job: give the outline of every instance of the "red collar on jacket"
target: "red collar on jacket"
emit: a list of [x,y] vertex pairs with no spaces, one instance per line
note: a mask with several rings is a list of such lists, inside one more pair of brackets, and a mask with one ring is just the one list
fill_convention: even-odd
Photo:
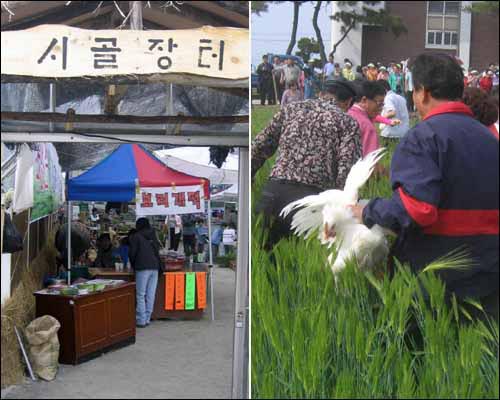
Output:
[[441,114],[450,113],[459,113],[468,115],[472,117],[473,113],[469,107],[463,103],[458,101],[451,101],[442,104],[436,107],[429,112],[422,120],[426,120],[433,116]]

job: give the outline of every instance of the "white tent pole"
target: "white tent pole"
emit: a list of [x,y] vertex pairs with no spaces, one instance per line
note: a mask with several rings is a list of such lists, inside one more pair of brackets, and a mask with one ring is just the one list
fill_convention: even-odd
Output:
[[[56,88],[55,83],[50,83],[49,86],[49,108],[50,112],[55,113],[56,109]],[[52,216],[54,214],[50,213],[48,217],[48,220],[47,233],[46,239],[47,241],[51,230]],[[50,132],[54,132],[54,123],[50,121],[49,126],[49,130]]]
[[30,232],[31,214],[31,208],[29,208],[28,211],[28,216],[27,231],[28,229],[27,236],[27,262],[26,266],[28,270],[29,269],[30,259]]
[[68,218],[67,225],[68,229],[67,230],[67,251],[68,259],[67,257],[68,267],[67,273],[68,279],[68,285],[72,284],[71,283],[71,265],[72,257],[71,259],[72,254],[71,247],[71,236],[72,214],[72,201],[68,200],[69,196],[69,181],[71,177],[71,171],[67,171],[66,178],[66,186],[67,194],[66,198],[67,202],[67,220]]
[[209,243],[209,263],[210,285],[210,294],[211,310],[211,314],[212,322],[215,318],[214,307],[213,284],[213,256],[211,239],[212,235],[211,216],[211,200],[209,196],[208,203],[208,221]]
[[248,398],[248,345],[247,341],[248,325],[248,292],[249,288],[248,281],[249,259],[249,159],[248,148],[240,148],[239,153],[239,189],[238,234],[237,261],[236,274],[234,332],[233,357],[232,386],[232,399],[238,399]]
[[71,255],[72,251],[71,250],[71,235],[72,213],[72,205],[71,201],[67,201],[68,207],[68,213],[67,211],[68,220],[67,227],[68,225],[67,234],[67,248],[68,260],[67,258],[68,266],[67,274],[68,278],[68,285],[72,284],[71,283],[71,259],[72,261]]

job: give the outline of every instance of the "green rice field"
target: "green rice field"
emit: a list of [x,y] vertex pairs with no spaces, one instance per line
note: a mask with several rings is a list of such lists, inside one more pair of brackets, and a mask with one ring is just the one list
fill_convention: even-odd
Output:
[[[447,306],[444,300],[444,286],[436,275],[436,271],[443,268],[468,268],[466,260],[458,253],[433,263],[418,275],[412,274],[407,266],[396,263],[396,271],[392,279],[374,271],[362,275],[352,261],[336,281],[326,263],[327,251],[313,238],[307,241],[296,238],[281,241],[271,253],[264,251],[262,245],[267,233],[262,229],[259,216],[252,214],[252,261],[251,376],[252,398],[499,398],[499,370],[498,366],[499,334],[498,324],[487,319],[477,320],[471,317],[472,310],[481,313],[481,305],[475,302],[461,303],[454,300]],[[388,177],[369,180],[360,197],[367,198],[391,195]],[[254,107],[252,111],[252,136],[256,135],[267,123],[274,113],[273,107]],[[258,202],[261,189],[268,176],[273,160],[269,160],[255,177],[252,188],[252,204]],[[391,158],[387,155],[383,162],[388,168]],[[395,147],[394,142],[389,148],[391,155]]]

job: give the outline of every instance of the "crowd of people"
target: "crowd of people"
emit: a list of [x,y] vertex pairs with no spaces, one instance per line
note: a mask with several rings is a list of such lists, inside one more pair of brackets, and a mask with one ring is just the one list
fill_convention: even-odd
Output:
[[[491,82],[491,90],[472,84],[456,58],[445,54],[424,54],[403,64],[391,63],[388,68],[373,64],[353,70],[348,59],[342,68],[331,58],[323,69],[322,85],[317,99],[289,102],[278,111],[269,124],[252,142],[252,176],[277,152],[276,162],[264,187],[256,211],[264,216],[264,227],[269,233],[266,245],[270,251],[280,239],[291,235],[292,212],[285,218],[280,217],[281,210],[293,201],[331,189],[342,189],[351,168],[360,158],[379,147],[379,138],[374,123],[378,121],[384,123],[387,137],[401,138],[392,158],[390,176],[393,197],[371,199],[366,206],[352,206],[353,216],[370,228],[375,224],[393,231],[398,237],[391,254],[418,271],[432,261],[460,247],[466,246],[476,264],[466,272],[446,272],[442,277],[447,286],[447,295],[455,294],[460,300],[469,297],[481,300],[486,313],[498,317],[498,209],[499,205],[498,166],[498,79]],[[420,122],[410,129],[408,122],[408,110],[416,109]],[[491,66],[486,76],[498,75],[497,64]],[[412,104],[406,102],[411,91]]]
[[[412,73],[408,66],[408,59],[397,62],[390,62],[386,67],[379,62],[375,63],[369,63],[364,66],[359,65],[354,68],[353,62],[346,58],[342,65],[334,61],[334,57],[331,53],[323,68],[314,68],[314,61],[311,61],[301,69],[295,62],[294,58],[289,56],[283,60],[280,56],[275,56],[271,62],[266,54],[262,57],[262,62],[257,69],[257,74],[259,78],[259,90],[261,105],[265,105],[267,100],[269,105],[278,104],[285,105],[291,102],[317,98],[321,92],[322,83],[331,79],[343,78],[349,81],[387,81],[392,92],[405,98],[409,114],[416,111],[413,102],[413,84]],[[488,93],[498,92],[499,76],[499,68],[498,63],[490,63],[489,67],[481,72],[474,68],[470,68],[464,72],[464,87],[480,88]]]
[[[289,56],[284,59],[276,55],[270,63],[267,55],[263,56],[263,61],[257,68],[261,105],[265,105],[267,99],[269,105],[280,103],[282,108],[293,102],[318,98],[324,96],[325,83],[329,81],[340,81],[351,82],[357,94],[354,98],[355,103],[349,111],[350,115],[356,119],[362,127],[363,156],[379,146],[373,123],[379,123],[382,136],[388,138],[402,138],[410,128],[410,117],[417,115],[413,99],[413,79],[408,59],[400,62],[392,62],[386,67],[380,63],[370,63],[365,66],[358,65],[353,69],[353,64],[348,58],[344,59],[342,66],[336,61],[331,53],[322,69],[314,68],[313,61],[301,68],[296,65],[294,58]],[[498,98],[499,68],[497,63],[492,63],[481,74],[473,67],[466,71],[463,67],[464,87],[478,89],[486,94],[481,99],[482,103],[488,102],[487,97],[491,95],[493,101]],[[372,105],[373,98],[372,93],[378,87],[378,92],[384,91],[384,101],[378,103],[378,112]],[[479,92],[472,90],[466,99],[479,101]],[[494,122],[488,124],[494,134],[498,135]],[[363,117],[365,113],[359,113],[360,108],[368,113],[369,124]],[[378,85],[366,85],[366,82],[378,82]]]

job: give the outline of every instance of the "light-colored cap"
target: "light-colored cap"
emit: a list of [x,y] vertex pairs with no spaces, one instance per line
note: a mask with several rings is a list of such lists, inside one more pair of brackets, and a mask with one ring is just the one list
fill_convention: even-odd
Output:
[[352,66],[352,65],[350,62],[346,62],[345,65],[348,66]]
[[374,68],[375,66],[373,63],[369,63],[367,66],[371,68]]
[[379,70],[386,71],[386,67],[385,66],[381,66],[380,65]]

